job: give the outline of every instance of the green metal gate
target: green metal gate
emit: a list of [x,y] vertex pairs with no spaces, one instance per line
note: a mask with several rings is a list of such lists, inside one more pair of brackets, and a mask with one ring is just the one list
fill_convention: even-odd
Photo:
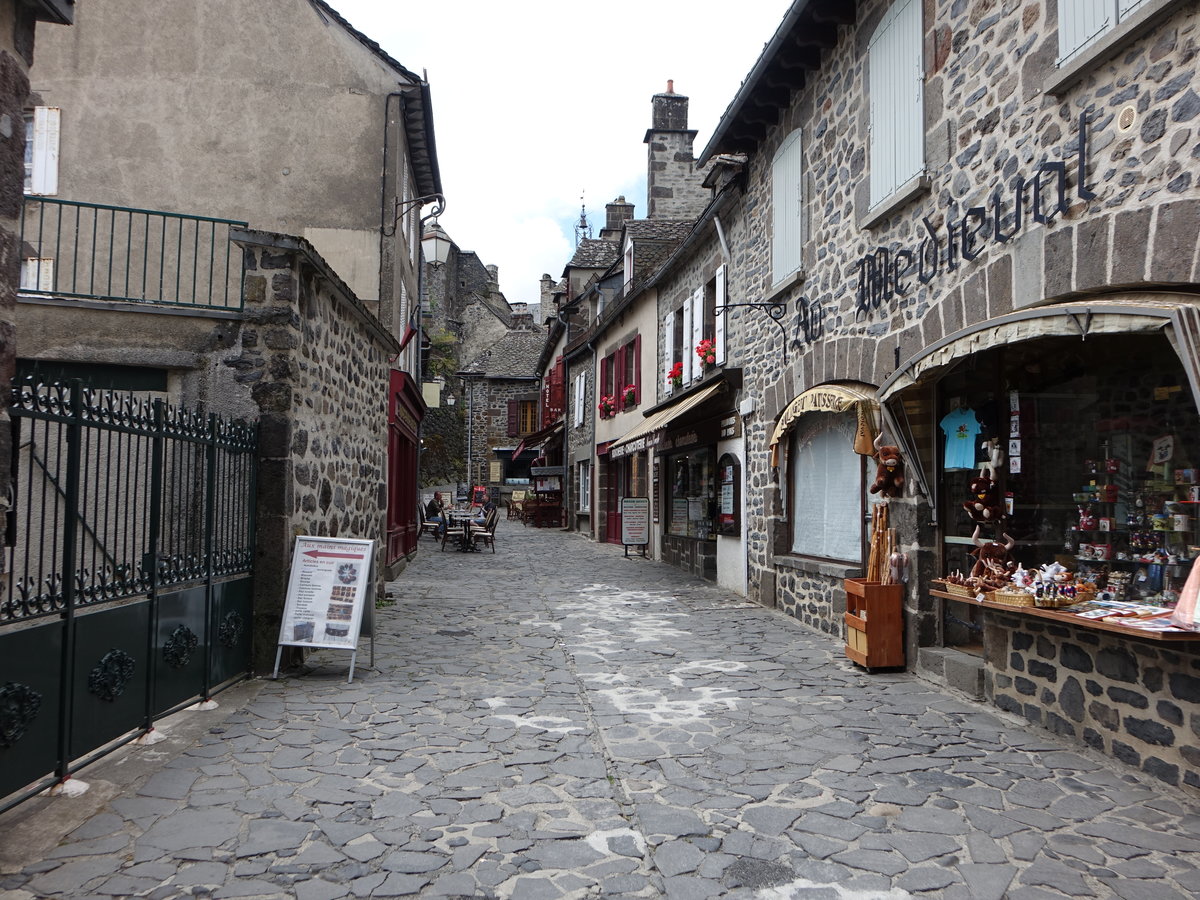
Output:
[[7,809],[150,729],[155,720],[212,695],[245,676],[249,669],[256,443],[256,426],[172,406],[162,399],[89,389],[79,381],[48,383],[35,378],[21,380],[12,390],[13,494],[5,529],[4,570],[0,577],[0,810]]

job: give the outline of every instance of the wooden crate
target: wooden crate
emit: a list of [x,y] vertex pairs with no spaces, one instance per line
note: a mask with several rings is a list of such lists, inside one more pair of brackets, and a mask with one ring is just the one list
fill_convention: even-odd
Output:
[[858,578],[844,580],[847,602],[847,608],[844,618],[846,626],[845,653],[851,660],[868,669],[905,666],[902,607],[903,585],[884,585]]

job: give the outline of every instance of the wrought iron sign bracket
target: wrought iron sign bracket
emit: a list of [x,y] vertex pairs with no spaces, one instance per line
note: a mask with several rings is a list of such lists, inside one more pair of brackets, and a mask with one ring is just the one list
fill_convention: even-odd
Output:
[[764,312],[780,329],[783,339],[783,365],[788,366],[788,339],[786,327],[782,321],[787,311],[786,303],[781,301],[765,302],[726,303],[714,309],[714,315],[721,315],[730,309],[741,308],[752,308]]

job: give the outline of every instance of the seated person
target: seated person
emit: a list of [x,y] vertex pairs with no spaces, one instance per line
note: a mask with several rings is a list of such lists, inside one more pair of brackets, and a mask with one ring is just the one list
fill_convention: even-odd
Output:
[[472,517],[471,524],[482,527],[485,525],[488,513],[496,508],[495,503],[489,498],[486,503],[474,512]]
[[438,539],[443,539],[446,529],[446,519],[442,508],[435,496],[425,507],[425,521],[437,523],[438,527],[436,534]]

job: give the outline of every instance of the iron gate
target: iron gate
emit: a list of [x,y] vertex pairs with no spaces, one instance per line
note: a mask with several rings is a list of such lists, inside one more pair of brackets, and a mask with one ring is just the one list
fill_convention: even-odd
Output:
[[0,811],[12,806],[150,729],[156,719],[210,696],[245,676],[250,666],[251,585],[254,536],[255,426],[176,407],[153,397],[94,390],[77,381],[49,384],[35,377],[19,382],[12,390],[12,501],[5,528],[5,567],[0,579]]

